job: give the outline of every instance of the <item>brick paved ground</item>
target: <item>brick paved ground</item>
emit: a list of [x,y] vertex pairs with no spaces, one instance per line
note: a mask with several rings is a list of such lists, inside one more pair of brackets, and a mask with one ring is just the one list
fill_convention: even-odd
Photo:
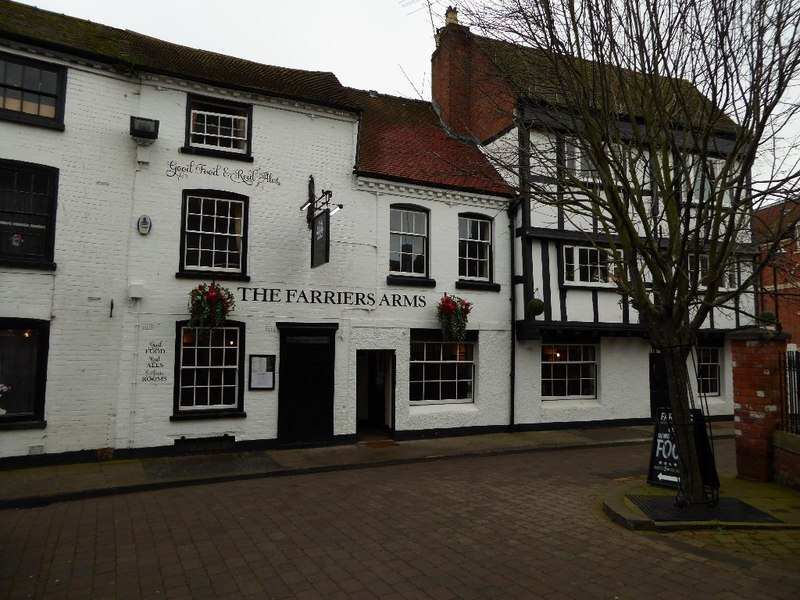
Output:
[[[0,597],[15,598],[434,598],[796,598],[800,587],[800,532],[684,532],[668,534],[639,534],[610,523],[601,511],[601,496],[614,486],[627,485],[645,472],[648,450],[645,445],[610,448],[555,451],[456,460],[189,487],[63,503],[35,509],[0,511]],[[719,442],[722,466],[732,460],[732,441]]]

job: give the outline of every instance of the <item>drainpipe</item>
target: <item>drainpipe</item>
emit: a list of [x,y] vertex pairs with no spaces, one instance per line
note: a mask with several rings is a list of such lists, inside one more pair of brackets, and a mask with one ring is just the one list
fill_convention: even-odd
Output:
[[507,210],[509,221],[509,231],[511,251],[510,252],[510,263],[511,289],[510,298],[511,308],[510,313],[511,325],[510,348],[510,418],[509,427],[512,431],[516,428],[515,401],[516,348],[516,292],[515,271],[516,267],[515,254],[516,243],[515,240],[515,226],[516,216],[520,203],[519,197],[512,201]]
[[[530,241],[525,232],[531,226],[530,213],[530,134],[522,119],[517,124],[519,156],[519,193],[508,209],[511,244],[511,312],[511,348],[510,357],[511,361],[510,384],[511,388],[510,399],[510,419],[509,428],[514,431],[517,427],[516,416],[515,381],[516,369],[516,323],[517,319],[516,308],[516,293],[517,281],[515,260],[516,238],[516,216],[520,208],[522,209],[520,244],[522,263],[523,304],[525,308],[533,295],[532,274],[532,250]],[[525,115],[524,107],[520,106],[517,110],[518,115]]]

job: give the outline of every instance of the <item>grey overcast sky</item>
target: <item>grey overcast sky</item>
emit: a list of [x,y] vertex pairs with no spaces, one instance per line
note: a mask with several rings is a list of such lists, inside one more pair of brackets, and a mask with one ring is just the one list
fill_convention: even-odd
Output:
[[[443,24],[446,2],[438,0],[137,0],[22,0],[25,4],[123,29],[127,29],[179,44],[218,52],[270,65],[333,72],[344,85],[399,96],[430,99],[430,58],[434,48],[433,31]],[[429,3],[432,7],[433,20],[428,10]]]

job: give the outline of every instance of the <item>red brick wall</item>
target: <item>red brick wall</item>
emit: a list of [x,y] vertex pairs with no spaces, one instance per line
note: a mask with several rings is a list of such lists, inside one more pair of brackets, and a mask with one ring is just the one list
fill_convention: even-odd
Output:
[[432,97],[448,127],[458,135],[470,135],[483,144],[513,127],[516,96],[485,53],[477,46],[468,28],[457,25],[449,25],[440,31],[437,48],[432,56]]
[[733,362],[734,414],[736,433],[736,450],[737,472],[739,477],[769,482],[772,478],[772,435],[778,425],[781,394],[781,385],[779,372],[780,354],[786,350],[786,339],[735,339],[731,341]]

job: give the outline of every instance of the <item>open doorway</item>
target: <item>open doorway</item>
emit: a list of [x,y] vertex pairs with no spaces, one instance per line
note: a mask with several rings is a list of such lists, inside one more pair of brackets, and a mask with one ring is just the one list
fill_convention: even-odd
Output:
[[394,350],[357,350],[357,432],[359,440],[366,441],[391,438],[394,430],[394,404],[395,354]]

